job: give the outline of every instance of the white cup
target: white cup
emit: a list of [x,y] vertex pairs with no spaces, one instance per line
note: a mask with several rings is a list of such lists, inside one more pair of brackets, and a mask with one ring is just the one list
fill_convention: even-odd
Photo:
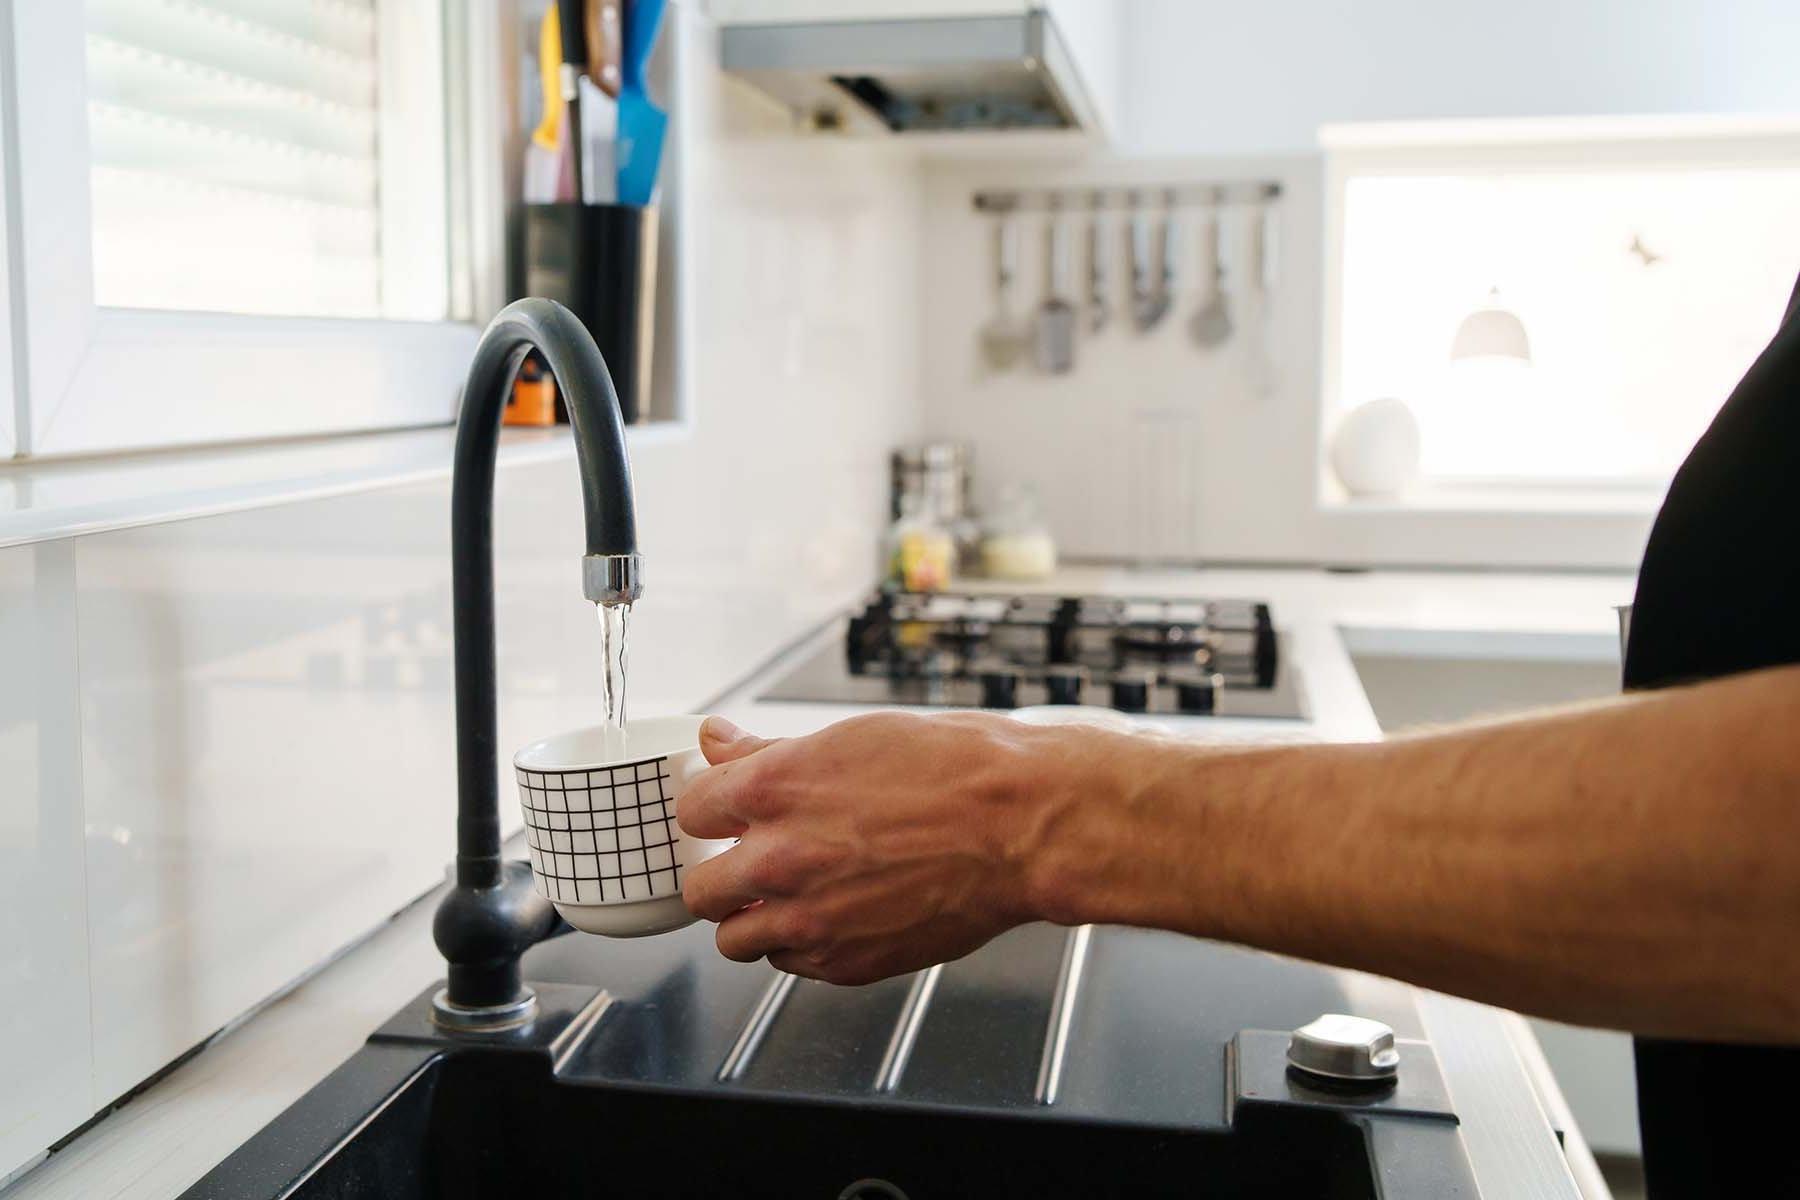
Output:
[[514,756],[535,887],[573,927],[586,932],[624,938],[668,932],[693,922],[680,895],[685,871],[731,846],[731,840],[698,840],[681,832],[675,820],[675,802],[690,780],[707,766],[697,746],[703,716],[685,715],[634,720],[625,732],[599,726],[557,735],[525,746]]

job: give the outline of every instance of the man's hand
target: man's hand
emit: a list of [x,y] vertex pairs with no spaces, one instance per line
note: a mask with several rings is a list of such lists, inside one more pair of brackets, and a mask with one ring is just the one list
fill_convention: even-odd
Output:
[[726,957],[746,962],[765,957],[783,971],[843,984],[865,983],[966,955],[1007,929],[1034,918],[1028,876],[1065,788],[1046,786],[1053,760],[1065,757],[1045,731],[1002,717],[980,714],[919,715],[880,713],[849,719],[805,738],[772,741],[757,738],[714,716],[702,727],[700,747],[713,767],[694,780],[678,801],[678,823],[694,837],[742,839],[739,845],[689,871],[683,890],[691,912],[718,923],[717,944]]

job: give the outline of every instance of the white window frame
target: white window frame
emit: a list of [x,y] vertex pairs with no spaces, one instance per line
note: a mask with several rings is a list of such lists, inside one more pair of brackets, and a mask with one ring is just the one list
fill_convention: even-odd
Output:
[[1327,126],[1320,133],[1326,160],[1321,401],[1319,419],[1320,499],[1321,508],[1391,508],[1544,512],[1559,509],[1584,516],[1596,512],[1655,513],[1668,480],[1594,481],[1521,477],[1445,482],[1424,480],[1414,496],[1371,504],[1346,499],[1326,468],[1326,442],[1342,412],[1343,266],[1347,190],[1350,179],[1382,176],[1664,169],[1757,164],[1800,166],[1800,121],[1786,118],[1692,116],[1493,120]]
[[1677,148],[1697,164],[1721,161],[1737,164],[1770,154],[1768,161],[1790,162],[1800,122],[1787,118],[1693,116],[1494,120],[1328,126],[1320,131],[1324,153],[1319,403],[1313,408],[1316,504],[1322,546],[1328,560],[1360,564],[1635,570],[1662,497],[1661,489],[1584,489],[1551,481],[1461,486],[1423,485],[1397,498],[1348,498],[1330,472],[1326,447],[1340,413],[1344,217],[1348,178],[1377,171],[1431,173],[1465,169],[1515,170],[1537,163],[1588,169],[1609,163],[1640,170],[1649,154],[1666,163]]
[[[65,455],[431,425],[451,421],[479,325],[500,303],[500,171],[474,169],[499,149],[492,104],[466,104],[472,127],[458,131],[451,185],[449,212],[462,227],[448,231],[455,254],[448,294],[468,310],[447,321],[340,320],[141,311],[99,307],[94,300],[84,5],[66,0],[15,0],[0,15],[12,25],[0,39],[7,106],[4,134],[6,245],[0,261],[7,269],[16,428],[5,451],[21,456]],[[445,0],[449,51],[473,94],[496,85],[494,4]],[[384,12],[383,33],[396,27]]]

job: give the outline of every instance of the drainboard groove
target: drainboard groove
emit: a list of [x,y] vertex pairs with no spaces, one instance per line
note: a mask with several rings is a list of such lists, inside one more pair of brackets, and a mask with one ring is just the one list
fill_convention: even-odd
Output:
[[1060,1087],[1076,1004],[1087,961],[1092,934],[1092,926],[1084,925],[1071,930],[1066,940],[1046,1033],[1034,1095],[1036,1103],[1047,1106],[1055,1104]]
[[875,1091],[890,1094],[897,1090],[943,970],[941,963],[915,975],[875,1078]]
[[791,993],[798,977],[778,971],[760,997],[719,1069],[716,1078],[721,1083],[735,1082],[743,1076]]

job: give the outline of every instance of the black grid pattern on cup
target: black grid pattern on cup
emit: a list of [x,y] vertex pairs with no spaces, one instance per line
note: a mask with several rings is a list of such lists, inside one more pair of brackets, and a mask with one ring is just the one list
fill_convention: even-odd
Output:
[[678,893],[681,881],[667,757],[593,770],[541,771],[517,769],[532,868],[546,897],[559,902],[585,903],[657,898]]

